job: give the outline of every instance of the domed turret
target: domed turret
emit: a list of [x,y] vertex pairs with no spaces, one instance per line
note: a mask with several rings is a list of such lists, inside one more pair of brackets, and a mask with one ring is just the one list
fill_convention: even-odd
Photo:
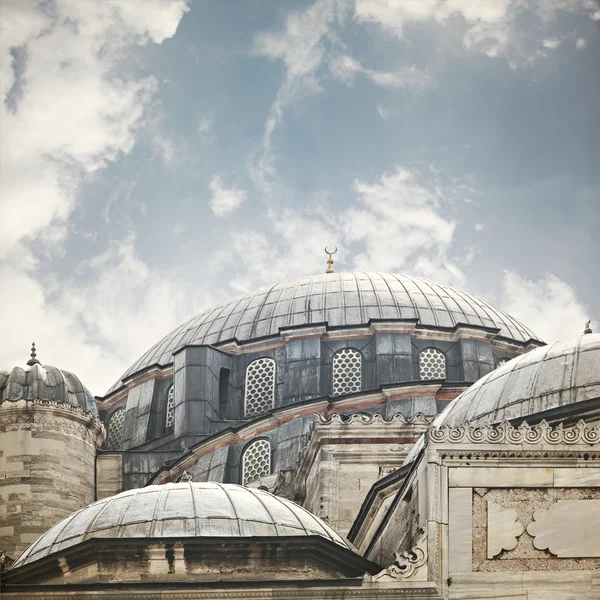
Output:
[[[147,582],[164,583],[270,581],[280,579],[312,580],[362,577],[365,572],[377,573],[381,567],[363,558],[348,542],[326,523],[295,503],[258,489],[252,489],[233,484],[189,481],[134,489],[95,502],[62,520],[36,540],[16,561],[3,578],[13,584],[59,583],[77,585],[109,581],[116,584]],[[119,552],[119,560],[115,560],[115,552]]]
[[35,344],[33,344],[30,358],[25,368],[17,366],[10,371],[0,371],[0,401],[36,400],[41,401],[62,403],[77,407],[96,415],[98,414],[96,404],[93,396],[83,385],[76,375],[49,365],[42,365],[36,358]]
[[13,558],[58,520],[94,500],[95,455],[105,436],[93,396],[73,373],[50,366],[41,365],[33,345],[30,359],[24,368],[18,366],[9,371],[0,372],[0,469],[6,476],[0,480],[0,550]]

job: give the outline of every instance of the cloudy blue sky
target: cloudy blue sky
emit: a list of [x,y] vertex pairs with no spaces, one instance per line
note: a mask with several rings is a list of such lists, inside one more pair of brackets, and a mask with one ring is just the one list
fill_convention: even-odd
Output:
[[162,335],[209,305],[275,281],[324,271],[324,245],[337,244],[337,270],[369,269],[413,274],[463,288],[512,313],[549,341],[580,334],[588,317],[600,329],[600,110],[600,4],[592,0],[157,0],[0,0],[1,49],[0,308],[0,368],[23,364],[34,339],[42,361],[76,372],[95,394],[101,395],[126,368]]

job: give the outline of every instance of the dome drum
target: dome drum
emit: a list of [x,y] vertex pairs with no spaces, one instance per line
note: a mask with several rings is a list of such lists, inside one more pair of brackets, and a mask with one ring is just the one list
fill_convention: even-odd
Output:
[[[352,387],[342,387],[340,392],[347,393],[378,389],[383,385],[420,380],[424,377],[442,380],[464,386],[493,370],[498,360],[507,356],[506,351],[495,351],[490,343],[482,340],[461,339],[451,342],[432,337],[425,339],[389,332],[379,332],[370,337],[328,340],[315,337],[288,340],[281,346],[232,356],[211,346],[187,346],[175,352],[173,379],[147,377],[104,412],[107,425],[116,410],[125,409],[125,422],[120,443],[114,448],[127,449],[143,446],[149,449],[178,450],[184,438],[187,447],[227,427],[243,425],[249,419],[275,408],[304,402],[315,398],[338,395],[333,384],[340,378],[334,371],[334,363],[341,368],[342,376],[355,378]],[[250,366],[266,359],[273,361],[272,384],[256,390],[260,397],[260,405],[247,407],[251,381],[247,376]],[[360,372],[353,375],[348,372],[348,365],[337,365],[335,358],[342,351],[351,351],[360,354]],[[431,349],[439,351],[444,363],[440,368],[424,373],[421,364],[422,355]],[[173,383],[174,403],[173,431],[168,433],[165,426],[165,413],[168,389]],[[267,385],[261,374],[255,385]]]

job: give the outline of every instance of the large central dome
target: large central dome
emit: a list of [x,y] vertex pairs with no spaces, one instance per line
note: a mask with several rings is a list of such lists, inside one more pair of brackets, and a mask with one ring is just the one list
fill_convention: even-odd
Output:
[[[170,363],[175,350],[189,344],[216,344],[231,340],[242,342],[278,335],[281,328],[325,323],[329,328],[367,325],[372,321],[416,321],[423,326],[451,328],[459,324],[481,326],[499,330],[499,335],[522,344],[538,337],[521,323],[484,301],[462,291],[424,279],[396,274],[369,272],[351,272],[315,275],[277,283],[219,305],[191,319],[170,333],[151,348],[123,374],[123,379],[146,367],[156,364],[163,365]],[[119,381],[111,390],[119,386]]]

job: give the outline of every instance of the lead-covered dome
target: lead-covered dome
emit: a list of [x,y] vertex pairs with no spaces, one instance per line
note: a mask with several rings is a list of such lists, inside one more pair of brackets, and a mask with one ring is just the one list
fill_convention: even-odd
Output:
[[[164,365],[171,362],[174,351],[188,344],[217,344],[232,340],[243,342],[278,335],[281,329],[316,324],[325,324],[331,328],[349,327],[367,325],[373,321],[417,321],[421,326],[451,328],[461,324],[496,329],[500,337],[521,343],[539,339],[532,331],[516,320],[484,301],[462,291],[424,279],[402,275],[373,272],[351,272],[315,275],[278,283],[219,305],[191,319],[160,340],[124,373],[122,380],[142,369],[155,364]],[[118,381],[110,391],[120,386]]]
[[98,415],[97,407],[93,396],[76,375],[70,372],[48,365],[43,365],[35,361],[31,361],[29,365],[23,368],[17,366],[10,371],[0,371],[0,402],[8,402],[22,400],[37,400],[45,402],[53,402],[62,403],[77,407],[90,412],[96,416]]
[[588,334],[572,340],[563,341],[539,348],[513,359],[482,378],[455,399],[433,424],[439,427],[443,425],[458,426],[468,421],[477,424],[492,423],[519,418],[583,401],[600,397],[600,334]]
[[349,544],[329,526],[306,510],[294,503],[261,490],[246,488],[238,485],[207,482],[186,482],[152,486],[130,490],[96,502],[71,515],[52,527],[27,549],[15,562],[12,569],[93,538],[232,537],[320,536],[350,550]]

